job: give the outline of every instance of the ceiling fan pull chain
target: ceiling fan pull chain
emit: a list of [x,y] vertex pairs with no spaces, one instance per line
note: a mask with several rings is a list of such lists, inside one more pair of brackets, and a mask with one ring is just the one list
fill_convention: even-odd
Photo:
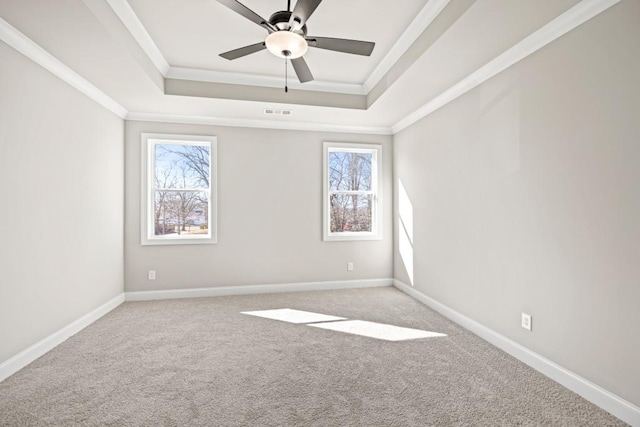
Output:
[[285,93],[288,93],[288,84],[287,86],[288,78],[288,69],[287,65],[288,57],[285,57]]

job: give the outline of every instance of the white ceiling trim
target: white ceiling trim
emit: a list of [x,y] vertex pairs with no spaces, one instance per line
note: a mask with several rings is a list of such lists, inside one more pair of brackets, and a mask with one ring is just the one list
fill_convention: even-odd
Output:
[[10,46],[118,116],[127,120],[214,125],[225,126],[276,129],[392,135],[401,131],[472,89],[575,28],[620,2],[620,0],[582,0],[581,2],[524,39],[491,61],[390,127],[354,126],[268,120],[253,120],[233,118],[216,118],[201,116],[187,116],[137,112],[130,112],[95,86],[53,56],[0,17],[0,39]]
[[[218,83],[280,88],[284,87],[284,77],[268,77],[249,74],[245,74],[198,69],[177,67],[170,67],[165,77],[175,79],[200,81]],[[363,86],[359,84],[333,83],[318,81],[314,81],[316,80],[302,84],[297,81],[288,81],[288,88],[295,89],[359,95],[365,95]]]
[[[130,5],[127,0],[107,0],[108,3],[143,50],[147,54],[158,70],[165,78],[169,78],[231,84],[271,87],[280,87],[284,84],[282,78],[260,76],[244,73],[233,73],[183,67],[174,67],[169,64]],[[348,84],[332,82],[315,81],[303,84],[292,81],[290,87],[296,89],[361,95],[365,94],[363,84]]]
[[107,0],[107,2],[143,50],[151,60],[160,73],[166,77],[170,66],[165,58],[131,7],[127,0]]
[[8,45],[67,83],[104,107],[119,117],[124,119],[127,113],[126,109],[91,83],[70,68],[65,65],[41,47],[19,31],[0,17],[0,39]]
[[[183,67],[173,67],[168,63],[127,0],[106,0],[125,26],[152,61],[160,73],[167,78],[207,81],[207,82],[270,87],[282,87],[282,79],[274,77],[267,77],[244,73],[233,73]],[[384,76],[401,57],[412,44],[433,21],[451,0],[429,0],[387,54],[363,84],[351,84],[321,81],[314,81],[303,84],[293,81],[289,87],[304,90],[341,93],[359,95],[366,95]]]
[[392,126],[393,135],[398,133],[479,85],[577,27],[619,2],[621,0],[582,0],[582,1],[518,43],[453,86],[443,92]]
[[362,85],[364,93],[368,94],[380,81],[416,40],[428,27],[436,18],[448,4],[451,0],[429,0],[400,37],[392,47],[387,54]]
[[126,120],[185,124],[208,125],[238,127],[288,130],[350,133],[384,135],[392,135],[392,129],[387,127],[354,126],[296,122],[289,122],[270,120],[254,120],[230,118],[218,118],[202,116],[190,116],[163,114],[136,112],[131,112],[127,114]]
[[285,122],[274,120],[253,120],[230,118],[217,118],[201,116],[189,116],[134,112],[130,112],[110,97],[70,68],[65,65],[41,47],[0,17],[0,40],[13,48],[82,93],[119,117],[127,120],[210,125],[257,128],[349,133],[391,135],[391,128],[385,127],[357,126],[310,123],[300,122]]

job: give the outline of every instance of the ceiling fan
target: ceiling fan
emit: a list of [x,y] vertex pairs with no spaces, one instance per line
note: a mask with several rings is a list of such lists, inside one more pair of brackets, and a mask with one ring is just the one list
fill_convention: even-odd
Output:
[[298,78],[301,83],[312,81],[314,78],[303,56],[307,52],[308,46],[323,49],[366,56],[370,56],[376,43],[371,42],[347,39],[307,36],[307,22],[322,0],[297,0],[293,11],[291,11],[291,1],[287,0],[287,11],[275,11],[267,21],[238,1],[234,0],[217,0],[217,1],[267,30],[269,34],[264,41],[236,49],[220,54],[223,59],[232,60],[266,49],[278,57],[285,58],[285,74],[286,72],[286,60],[290,60]]

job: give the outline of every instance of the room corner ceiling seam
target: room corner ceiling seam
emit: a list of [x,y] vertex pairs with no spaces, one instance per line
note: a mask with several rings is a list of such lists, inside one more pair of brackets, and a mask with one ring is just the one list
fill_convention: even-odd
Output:
[[36,43],[8,23],[4,19],[0,18],[0,38],[3,42],[70,85],[98,103],[117,116],[123,119],[127,116],[127,110],[101,90],[64,64]]
[[131,7],[127,0],[106,0],[109,5],[131,34],[162,75],[166,77],[170,68],[169,64]]
[[390,127],[394,135],[425,117],[501,72],[594,17],[621,1],[622,0],[582,0],[582,1],[525,38],[495,58],[440,94]]
[[416,16],[386,55],[365,81],[362,85],[364,94],[368,94],[372,90],[419,37],[432,23],[450,2],[450,0],[430,0],[426,4]]

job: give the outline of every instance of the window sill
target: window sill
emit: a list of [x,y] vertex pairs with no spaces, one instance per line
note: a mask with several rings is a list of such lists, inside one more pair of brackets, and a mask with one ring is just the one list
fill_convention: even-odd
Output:
[[169,239],[144,239],[140,242],[142,246],[151,246],[174,245],[206,245],[217,244],[217,239],[213,238],[173,238]]
[[377,234],[368,234],[364,235],[352,233],[346,234],[343,233],[339,234],[332,234],[323,236],[323,241],[368,241],[383,240],[382,236]]

